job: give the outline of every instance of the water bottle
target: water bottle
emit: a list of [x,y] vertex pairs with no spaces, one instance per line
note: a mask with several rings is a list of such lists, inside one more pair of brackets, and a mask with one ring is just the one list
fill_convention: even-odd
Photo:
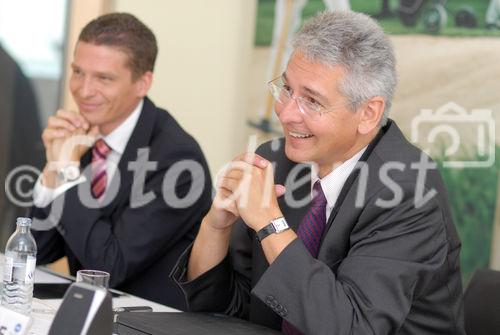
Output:
[[37,250],[36,243],[30,230],[31,223],[31,219],[22,217],[17,219],[17,226],[16,230],[9,239],[6,246],[4,267],[3,286],[2,305],[21,313],[30,315],[33,295],[33,291],[34,275],[36,263],[36,256]]

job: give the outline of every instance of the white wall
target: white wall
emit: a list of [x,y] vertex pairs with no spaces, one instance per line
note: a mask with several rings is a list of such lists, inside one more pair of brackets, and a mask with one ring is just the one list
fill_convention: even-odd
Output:
[[245,129],[248,95],[248,76],[251,53],[253,47],[256,10],[256,0],[193,0],[189,1],[169,0],[114,0],[114,10],[132,13],[148,25],[156,35],[159,46],[159,54],[154,73],[154,81],[150,96],[156,104],[169,110],[185,129],[198,140],[207,158],[213,177],[221,166],[245,149]]
[[[69,25],[67,41],[65,72],[65,76],[63,86],[63,108],[67,110],[78,110],[76,105],[69,90],[69,80],[71,72],[71,63],[73,60],[74,49],[80,32],[86,24],[98,16],[110,11],[110,0],[74,0],[70,2],[69,9]],[[56,113],[55,109],[52,113]]]

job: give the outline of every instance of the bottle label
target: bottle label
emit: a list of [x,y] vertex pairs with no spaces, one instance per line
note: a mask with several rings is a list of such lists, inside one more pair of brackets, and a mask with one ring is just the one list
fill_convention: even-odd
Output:
[[10,282],[12,281],[12,277],[13,271],[14,259],[11,257],[7,257],[6,255],[5,259],[4,270],[3,281],[6,282]]
[[26,271],[25,275],[25,279],[24,279],[26,284],[32,284],[34,281],[35,272],[36,262],[36,257],[30,256],[27,257]]

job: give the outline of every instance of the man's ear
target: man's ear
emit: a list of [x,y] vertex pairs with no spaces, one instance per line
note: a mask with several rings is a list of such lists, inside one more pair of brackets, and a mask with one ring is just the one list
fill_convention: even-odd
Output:
[[152,84],[153,78],[153,74],[151,71],[147,71],[138,78],[135,83],[137,91],[137,95],[142,98],[146,96]]
[[360,122],[358,126],[358,132],[364,135],[371,132],[378,127],[382,118],[385,108],[385,99],[379,96],[377,96],[372,98],[363,104],[361,111],[359,111],[361,114],[360,118]]

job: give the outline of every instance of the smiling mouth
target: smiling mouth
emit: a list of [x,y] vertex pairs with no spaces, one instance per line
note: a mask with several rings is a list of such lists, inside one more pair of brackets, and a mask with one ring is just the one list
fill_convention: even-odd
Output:
[[289,131],[288,134],[292,137],[294,138],[305,139],[309,138],[313,136],[312,134],[308,134],[295,132]]
[[98,108],[99,106],[99,104],[92,104],[81,102],[79,104],[80,109],[88,110],[92,110]]

